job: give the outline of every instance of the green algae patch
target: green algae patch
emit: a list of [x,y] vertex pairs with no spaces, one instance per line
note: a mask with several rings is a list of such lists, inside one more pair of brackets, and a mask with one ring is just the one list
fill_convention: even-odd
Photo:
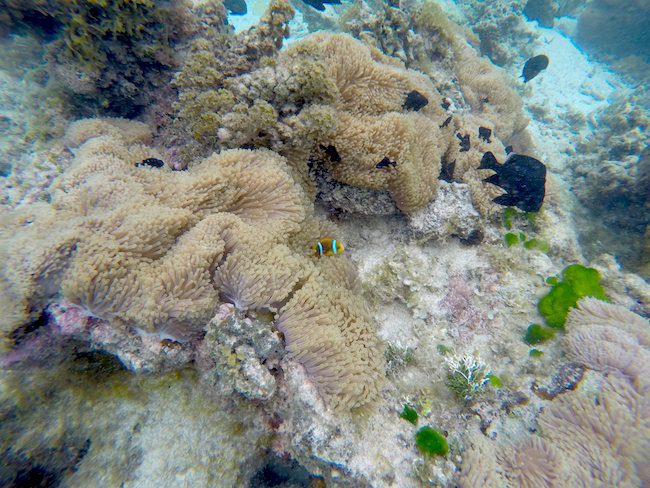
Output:
[[504,239],[508,247],[510,247],[518,243],[519,241],[519,237],[514,233],[510,232],[506,234],[505,233]]
[[540,240],[536,238],[532,238],[523,244],[526,249],[531,250],[538,250],[544,253],[548,253],[550,250],[549,244],[544,241]]
[[415,441],[418,448],[422,453],[432,456],[440,455],[441,456],[446,456],[448,452],[448,444],[444,436],[439,432],[427,426],[421,428],[416,432]]
[[530,324],[524,336],[524,341],[526,344],[533,345],[537,344],[542,343],[554,337],[555,333],[553,329],[543,326],[539,324]]
[[548,326],[555,328],[563,328],[570,309],[574,307],[581,298],[589,296],[602,300],[606,300],[605,292],[600,283],[600,276],[597,270],[576,264],[566,267],[562,274],[562,281],[558,281],[554,284],[548,294],[541,298],[538,305],[539,312],[544,318]]
[[538,349],[537,349],[534,348],[529,351],[529,356],[533,358],[538,358],[544,355],[544,352]]
[[497,376],[493,374],[490,374],[486,376],[488,378],[490,385],[491,385],[496,388],[500,388],[503,386],[503,382],[500,377]]
[[446,355],[453,352],[453,349],[443,344],[438,344],[436,347],[437,351],[442,355]]
[[408,405],[404,405],[404,407],[402,412],[399,417],[409,422],[414,425],[417,425],[418,419],[418,415],[415,409],[412,408]]
[[511,207],[508,207],[504,210],[503,215],[503,222],[504,226],[507,230],[511,230],[513,226],[513,220],[518,214],[518,213],[515,209]]

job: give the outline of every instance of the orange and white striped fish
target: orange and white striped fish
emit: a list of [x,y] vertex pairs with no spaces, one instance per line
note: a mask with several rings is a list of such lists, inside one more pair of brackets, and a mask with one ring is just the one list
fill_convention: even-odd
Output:
[[314,243],[311,248],[312,254],[315,257],[330,256],[343,253],[344,251],[344,246],[340,242],[335,239],[331,238],[323,238]]

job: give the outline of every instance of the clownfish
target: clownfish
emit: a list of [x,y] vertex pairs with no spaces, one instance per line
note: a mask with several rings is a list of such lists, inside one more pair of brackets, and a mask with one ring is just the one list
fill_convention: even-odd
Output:
[[315,257],[330,256],[343,253],[344,251],[344,246],[340,242],[335,239],[329,238],[323,238],[318,241],[312,245],[311,250],[313,256]]

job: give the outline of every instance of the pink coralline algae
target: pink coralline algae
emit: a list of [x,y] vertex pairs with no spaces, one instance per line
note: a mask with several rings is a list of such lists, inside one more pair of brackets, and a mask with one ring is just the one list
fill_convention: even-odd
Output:
[[440,303],[441,308],[447,312],[447,317],[452,323],[453,327],[452,334],[458,337],[463,341],[469,338],[469,332],[484,328],[485,320],[472,302],[475,295],[474,291],[466,279],[459,275],[453,275],[449,281],[447,293]]

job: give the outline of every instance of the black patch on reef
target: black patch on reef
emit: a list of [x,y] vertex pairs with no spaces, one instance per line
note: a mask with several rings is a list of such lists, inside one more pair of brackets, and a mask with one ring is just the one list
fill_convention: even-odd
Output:
[[459,141],[460,148],[460,152],[466,152],[470,150],[470,138],[469,134],[462,135],[458,132],[456,135],[460,142]]
[[44,327],[48,325],[49,319],[49,313],[44,309],[40,314],[36,320],[32,321],[27,324],[17,328],[11,334],[13,343],[15,346],[19,345],[32,334]]
[[334,4],[339,5],[341,4],[341,0],[302,0],[304,3],[310,6],[319,11],[324,11],[325,9],[325,4]]
[[465,245],[470,246],[478,245],[483,241],[484,237],[483,232],[479,229],[473,229],[467,237],[459,237],[460,242]]
[[341,158],[338,152],[335,147],[331,145],[326,146],[320,145],[321,148],[332,162],[337,162],[337,163],[341,161]]
[[444,128],[448,126],[452,119],[452,116],[450,116],[438,127],[443,128]]
[[230,14],[237,15],[245,15],[247,12],[247,6],[245,0],[224,0],[223,4]]
[[77,471],[79,466],[79,465],[84,458],[87,454],[90,449],[91,445],[92,444],[91,439],[88,438],[77,454],[77,456],[74,465],[71,469],[73,470],[71,471]]
[[387,157],[385,157],[374,167],[377,169],[381,169],[394,167],[396,166],[396,162],[391,160]]
[[257,471],[250,481],[248,487],[251,488],[272,488],[286,486],[291,486],[308,488],[314,479],[308,471],[296,461],[292,459],[287,460],[275,457],[268,459],[265,465]]
[[414,91],[409,92],[404,103],[403,108],[409,110],[418,111],[424,107],[428,104],[428,99],[417,91],[413,90]]
[[445,110],[446,110],[452,105],[446,100],[445,100],[441,103],[441,107]]
[[525,155],[511,154],[503,164],[499,164],[491,152],[485,152],[478,169],[490,169],[496,172],[484,181],[498,186],[505,190],[505,194],[493,199],[495,203],[506,206],[515,206],[526,212],[537,212],[541,207],[545,194],[545,183],[546,169],[545,165],[536,159]]
[[529,20],[538,22],[540,26],[547,27],[553,27],[554,23],[554,17],[558,12],[558,7],[554,4],[558,3],[547,0],[528,0],[523,11],[524,14]]
[[481,102],[484,103],[489,103],[489,98],[486,97],[482,99]]
[[483,139],[485,142],[490,143],[490,138],[492,133],[491,129],[483,127],[479,127],[478,131],[478,135],[479,139]]
[[118,373],[127,371],[124,365],[113,355],[107,352],[95,350],[75,353],[68,365],[68,371],[91,376],[98,381],[105,380],[111,376]]
[[535,77],[542,71],[548,67],[549,61],[548,57],[544,55],[539,55],[531,58],[527,60],[523,67],[522,76],[525,83],[531,80]]
[[9,485],[13,488],[47,488],[60,486],[62,480],[61,475],[62,473],[51,471],[46,467],[38,464],[30,466],[25,469],[19,471],[13,482]]
[[148,158],[143,160],[143,161],[139,163],[135,163],[135,167],[148,166],[158,168],[162,168],[165,164],[162,160],[155,158]]
[[506,156],[512,153],[513,151],[513,146],[511,145],[509,145],[505,147]]

